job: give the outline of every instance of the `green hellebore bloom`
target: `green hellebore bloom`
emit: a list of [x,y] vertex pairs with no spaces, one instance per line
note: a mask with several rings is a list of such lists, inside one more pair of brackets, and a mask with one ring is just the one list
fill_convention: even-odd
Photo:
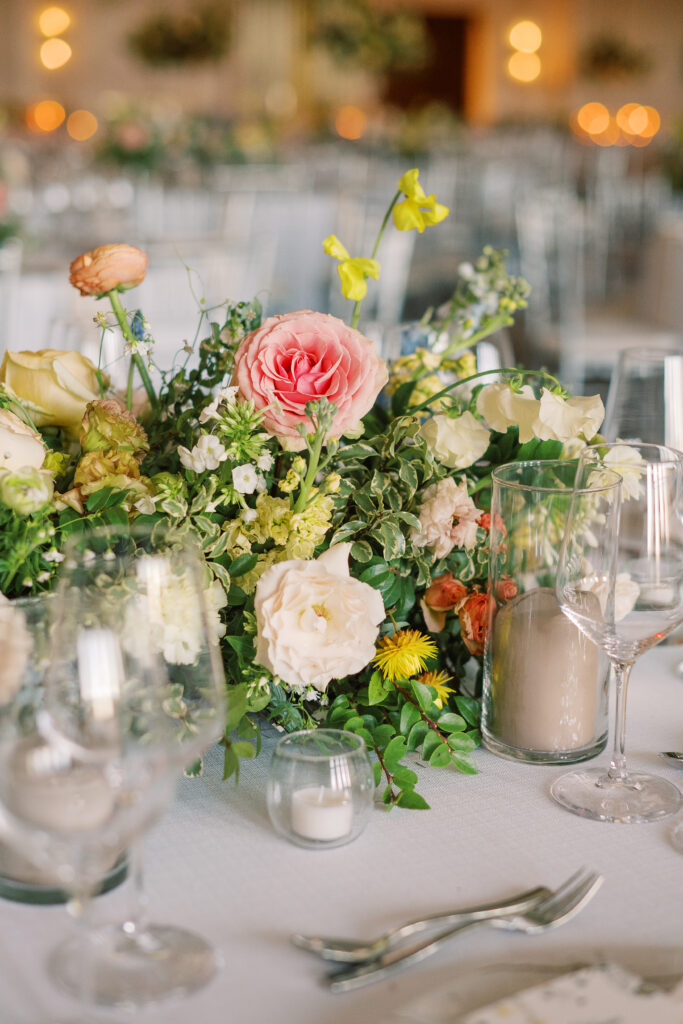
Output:
[[341,261],[337,268],[340,277],[342,295],[346,298],[355,301],[360,301],[365,297],[367,290],[366,278],[371,277],[377,281],[380,273],[380,266],[379,261],[370,258],[358,257],[352,258],[346,248],[335,235],[330,235],[323,242],[324,251],[329,255]]

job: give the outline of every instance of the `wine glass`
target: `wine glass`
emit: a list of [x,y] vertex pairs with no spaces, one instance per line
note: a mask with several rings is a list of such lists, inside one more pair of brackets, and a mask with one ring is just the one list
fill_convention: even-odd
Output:
[[[44,709],[39,718],[43,735],[57,748],[103,771],[118,810],[112,830],[127,842],[133,877],[133,902],[123,922],[88,932],[89,1000],[100,1004],[138,1007],[192,991],[207,983],[220,965],[217,952],[202,937],[178,927],[145,922],[139,838],[166,807],[180,771],[194,762],[224,731],[226,689],[216,640],[220,631],[215,594],[197,548],[185,537],[158,524],[149,529],[107,529],[80,534],[67,546],[58,591],[58,613]],[[48,965],[51,977],[72,994],[82,995],[83,941],[78,935],[55,950]]]
[[622,477],[622,498],[597,516],[587,496],[576,490],[569,510],[557,574],[556,594],[563,611],[610,658],[616,689],[615,738],[610,768],[581,769],[562,776],[553,783],[551,794],[565,809],[595,820],[627,823],[648,822],[673,814],[683,806],[683,796],[676,786],[658,776],[627,771],[625,755],[626,696],[630,673],[635,660],[683,622],[683,549],[680,544],[679,527],[683,458],[679,452],[658,444],[614,443],[587,447],[581,455],[578,472],[588,469],[588,478],[598,481],[607,468],[615,471]]
[[608,391],[605,419],[601,431],[607,441],[624,439],[665,445],[683,451],[683,350],[671,348],[632,348],[621,351]]

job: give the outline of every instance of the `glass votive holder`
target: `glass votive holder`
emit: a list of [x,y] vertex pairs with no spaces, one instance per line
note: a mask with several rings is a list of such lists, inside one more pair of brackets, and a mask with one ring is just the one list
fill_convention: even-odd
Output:
[[358,837],[365,826],[373,801],[374,784],[372,769],[363,738],[342,730],[320,728],[291,733],[279,740],[274,750],[270,768],[267,791],[268,810],[273,825],[278,833],[297,845],[311,849],[325,849],[341,846]]

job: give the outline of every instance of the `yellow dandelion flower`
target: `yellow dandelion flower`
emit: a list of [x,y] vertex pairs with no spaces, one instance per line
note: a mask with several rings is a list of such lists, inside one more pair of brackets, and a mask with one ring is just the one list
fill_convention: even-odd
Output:
[[454,689],[445,684],[452,681],[452,677],[448,676],[444,671],[430,671],[423,674],[418,678],[418,682],[422,683],[431,687],[436,691],[436,698],[434,703],[441,709],[448,700],[449,695],[455,692]]
[[414,677],[425,668],[426,661],[437,654],[437,647],[434,641],[417,630],[403,630],[396,631],[392,637],[383,637],[380,641],[377,653],[372,663],[378,667],[384,678],[393,681]]

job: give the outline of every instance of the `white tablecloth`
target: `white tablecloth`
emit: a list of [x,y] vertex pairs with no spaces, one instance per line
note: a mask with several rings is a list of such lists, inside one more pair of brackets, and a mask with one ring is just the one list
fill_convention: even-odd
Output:
[[[265,808],[265,780],[270,756],[267,747],[257,761],[243,766],[239,786],[221,780],[220,756],[211,754],[204,779],[181,782],[178,799],[146,842],[151,917],[193,928],[214,942],[223,952],[226,966],[208,988],[186,1000],[146,1011],[135,1018],[145,1024],[341,1024],[360,1022],[394,1024],[456,1019],[419,1010],[429,992],[452,1006],[457,994],[469,991],[481,1005],[497,995],[502,971],[509,989],[544,980],[544,969],[608,959],[645,975],[683,973],[683,856],[670,845],[671,819],[649,825],[620,826],[587,821],[563,811],[548,798],[548,786],[563,768],[528,766],[499,759],[483,750],[475,753],[480,775],[467,777],[444,770],[422,769],[420,788],[433,807],[429,812],[376,810],[363,836],[348,846],[320,853],[300,849],[275,836]],[[385,982],[345,995],[330,995],[320,982],[325,969],[315,958],[293,948],[288,941],[290,931],[367,936],[412,916],[501,897],[540,883],[556,885],[582,865],[600,870],[606,878],[602,889],[578,918],[558,929],[531,938],[480,927],[456,939],[429,962]],[[48,1024],[62,1017],[85,1022],[125,1019],[111,1014],[88,1015],[54,990],[44,976],[43,958],[71,927],[63,907],[33,907],[0,901],[0,1021],[4,1024]],[[665,646],[648,653],[636,667],[629,697],[627,748],[632,766],[654,770],[683,786],[683,772],[658,760],[656,751],[683,748],[683,680],[673,673],[683,647]],[[98,899],[98,913],[114,915],[123,891]]]

